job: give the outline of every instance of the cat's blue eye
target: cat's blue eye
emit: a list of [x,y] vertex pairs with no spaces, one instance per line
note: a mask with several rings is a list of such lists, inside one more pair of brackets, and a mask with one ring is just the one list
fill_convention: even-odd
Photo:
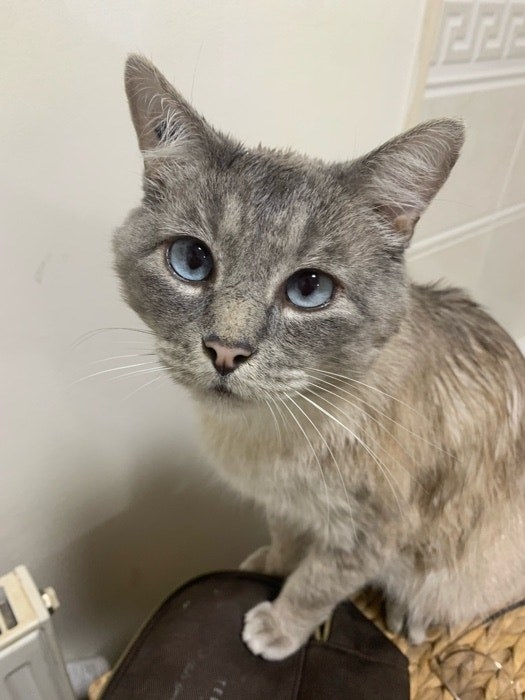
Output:
[[197,239],[190,237],[183,237],[174,241],[168,249],[167,254],[168,263],[172,269],[178,276],[184,280],[193,282],[202,281],[208,278],[213,268],[213,258],[210,251],[206,245]]
[[288,280],[286,286],[286,295],[289,301],[296,306],[302,308],[314,308],[323,306],[329,302],[332,297],[334,289],[334,284],[332,279],[327,275],[321,272],[314,270],[300,270],[292,275]]

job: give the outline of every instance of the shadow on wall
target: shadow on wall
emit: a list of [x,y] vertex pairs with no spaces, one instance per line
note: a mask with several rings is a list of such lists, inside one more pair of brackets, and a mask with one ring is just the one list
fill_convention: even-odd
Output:
[[[71,551],[58,552],[56,559],[63,561],[62,582],[70,597],[74,591],[74,598],[62,597],[62,609],[56,619],[57,630],[65,648],[74,650],[79,644],[70,644],[65,631],[80,630],[86,648],[91,648],[93,653],[103,653],[113,662],[148,615],[173,590],[191,577],[213,570],[236,568],[244,556],[263,541],[254,543],[254,533],[264,533],[261,516],[248,504],[242,504],[200,467],[190,469],[175,464],[172,456],[150,454],[137,459],[129,506],[117,516],[105,522],[75,541]],[[78,512],[78,523],[85,522],[86,512],[94,505],[86,501]]]

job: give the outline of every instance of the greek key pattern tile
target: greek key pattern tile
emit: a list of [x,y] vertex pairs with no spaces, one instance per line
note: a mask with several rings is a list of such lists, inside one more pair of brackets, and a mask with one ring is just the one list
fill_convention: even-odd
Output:
[[429,83],[454,81],[454,76],[461,75],[461,81],[468,81],[469,73],[474,80],[497,76],[501,77],[521,74],[525,75],[525,0],[445,0],[440,32],[429,73]]

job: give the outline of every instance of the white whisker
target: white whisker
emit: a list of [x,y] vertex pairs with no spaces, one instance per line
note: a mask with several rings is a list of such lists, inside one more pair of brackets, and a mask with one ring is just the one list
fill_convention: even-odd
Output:
[[118,355],[114,356],[91,361],[89,364],[98,364],[111,361],[118,359],[131,358],[144,357],[156,355],[153,351],[149,353],[142,353],[126,354]]
[[378,388],[361,381],[354,379],[354,378],[320,369],[311,367],[305,367],[306,370],[315,371],[338,378],[343,379],[350,383],[357,384],[383,395],[404,406],[420,417],[425,417],[420,413],[408,404],[388,393]]
[[157,361],[146,361],[148,362],[139,363],[113,368],[102,370],[76,380],[69,385],[73,386],[79,383],[95,377],[109,373],[132,368],[137,367],[141,367],[154,364]]
[[[428,445],[454,459],[456,458],[452,454],[413,431],[378,409],[372,404],[353,393],[343,389],[340,387],[336,387],[371,408],[380,415]],[[317,370],[313,368],[305,368],[311,371],[321,372],[336,378],[343,383],[351,386],[352,382],[357,383],[383,394],[413,411],[418,417],[424,417],[409,405],[390,395],[362,382],[358,382],[346,376],[324,371],[325,370]],[[316,381],[327,381],[320,378],[316,378]]]
[[[282,404],[288,411],[299,428],[307,442],[318,464],[324,487],[326,507],[326,536],[329,537],[331,528],[330,517],[329,496],[327,483],[324,474],[319,458],[308,436],[290,407],[281,399]],[[288,395],[287,399],[291,399]]]
[[[409,453],[403,445],[390,430],[389,430],[377,419],[357,404],[342,396],[338,393],[325,388],[326,387],[314,383],[310,385],[343,401],[365,415],[367,419],[376,423],[380,429],[386,432],[412,462],[417,467],[417,463],[413,456]],[[338,389],[344,393],[353,396],[354,395],[329,382],[325,382],[311,375],[307,375],[315,381],[320,381]],[[397,459],[393,460],[403,469],[405,470],[410,477],[416,481],[418,481]],[[371,438],[376,444],[379,443],[379,448],[385,450],[378,440]],[[354,397],[359,400],[359,397]]]
[[114,376],[108,379],[109,382],[119,380],[123,378],[128,377],[145,374],[162,371],[164,369],[162,365],[145,369],[136,370],[129,372],[116,376]]
[[74,349],[91,338],[96,336],[102,333],[113,332],[132,332],[150,335],[150,336],[154,336],[154,332],[144,329],[139,329],[124,327],[109,327],[105,328],[101,328],[92,330],[85,333],[81,335],[71,344],[70,349]]
[[[357,405],[336,393],[316,384],[310,384],[315,388],[332,395],[356,408],[360,412],[367,416],[367,420],[372,420],[377,423],[380,428],[386,431],[415,465],[417,466],[415,459],[411,456],[400,442],[396,439],[394,435],[383,426],[380,422]],[[372,437],[361,426],[361,429],[367,440],[372,441],[375,448],[384,451],[392,461],[400,467],[408,476],[411,479],[423,487],[420,481],[405,467],[403,463],[391,455],[381,443],[379,439]],[[310,390],[311,393],[321,399],[326,401],[325,397],[322,396],[316,392]],[[344,415],[346,415],[342,408],[332,404],[331,405]]]
[[128,344],[139,345],[146,345],[150,347],[151,347],[151,341],[128,339],[126,340],[115,340],[111,341],[112,343],[117,344],[123,344],[130,345]]
[[337,470],[343,489],[348,507],[354,533],[354,536],[357,537],[357,533],[354,520],[348,492],[341,469],[327,441],[319,429],[305,411],[295,402],[293,398],[289,397],[289,399],[298,409],[314,428],[322,440]]
[[268,408],[271,414],[279,437],[279,441],[282,448],[283,440],[281,431],[274,411],[269,401],[269,394],[266,392],[264,392],[267,397],[264,401]]
[[277,411],[282,423],[283,427],[283,429],[287,429],[287,425],[286,416],[284,416],[280,406],[279,404],[283,402],[282,401],[281,399],[277,400],[277,398],[272,395],[268,394],[268,391],[267,393],[274,406]]
[[133,396],[147,387],[161,379],[167,376],[161,373],[159,375],[148,381],[132,391],[128,394],[122,399],[122,403],[127,401]]
[[[301,397],[319,410],[328,417],[335,421],[338,425],[351,434],[354,438],[365,450],[369,454],[379,467],[391,488],[401,514],[403,513],[397,494],[389,476],[389,470],[379,457],[365,444],[363,440],[352,431],[349,427],[345,425],[329,412],[307,397],[302,394],[299,394]],[[392,475],[393,478],[399,490],[399,485]],[[325,400],[328,404],[333,405],[330,401]]]

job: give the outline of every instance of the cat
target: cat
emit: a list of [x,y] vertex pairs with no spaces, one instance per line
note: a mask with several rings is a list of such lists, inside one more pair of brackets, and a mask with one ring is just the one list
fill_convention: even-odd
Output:
[[157,355],[173,379],[187,388],[196,400],[207,448],[224,482],[266,510],[272,543],[249,556],[241,568],[287,577],[276,601],[262,602],[247,613],[241,637],[252,652],[272,661],[294,654],[338,603],[370,584],[381,588],[385,594],[387,623],[394,632],[405,632],[414,644],[422,641],[431,622],[451,625],[485,615],[525,596],[525,360],[508,334],[460,289],[410,283],[405,270],[405,253],[419,217],[445,181],[465,140],[462,122],[447,118],[423,123],[353,162],[327,163],[286,151],[247,147],[212,128],[145,58],[130,56],[124,73],[127,95],[145,166],[143,200],[114,235],[115,264],[126,300],[155,334]]

